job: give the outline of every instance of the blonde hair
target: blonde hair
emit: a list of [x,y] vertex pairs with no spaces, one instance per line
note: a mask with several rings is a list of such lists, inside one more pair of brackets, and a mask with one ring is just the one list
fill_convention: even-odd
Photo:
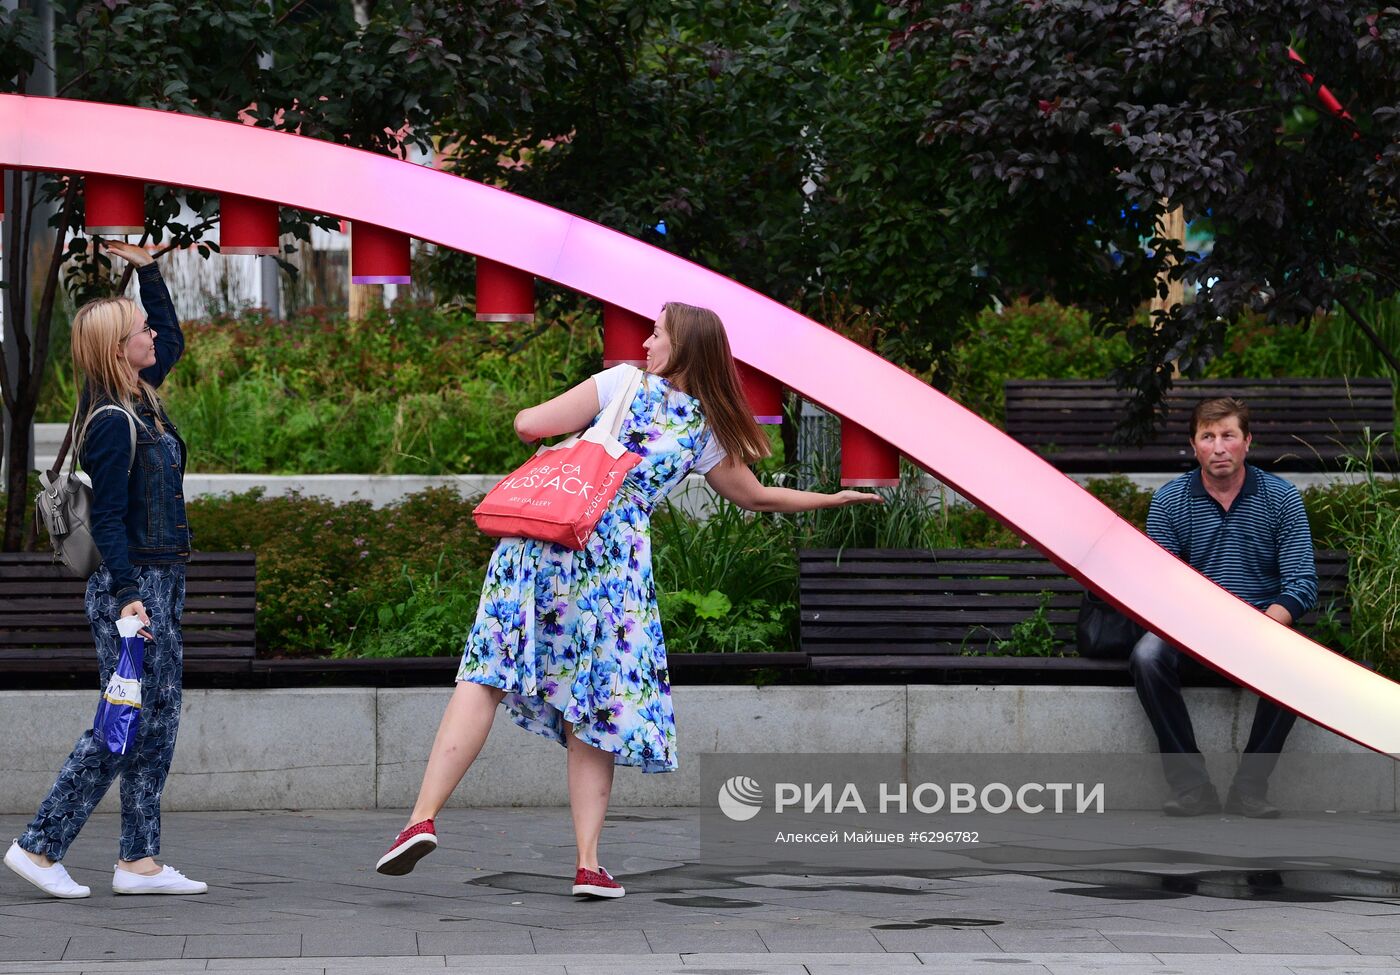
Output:
[[[157,430],[163,433],[161,402],[154,388],[144,380],[120,353],[122,344],[131,336],[137,321],[137,305],[127,297],[111,297],[93,300],[80,307],[71,322],[71,350],[75,373],[83,378],[85,395],[79,397],[79,403],[86,401],[87,411],[81,418],[75,406],[75,435],[81,438],[93,410],[104,397],[126,409],[139,420],[136,411],[138,400],[144,401],[155,415]],[[75,452],[82,448],[79,442],[74,447]]]
[[770,454],[769,443],[753,416],[742,389],[723,324],[717,314],[711,310],[669,301],[662,307],[670,343],[670,355],[662,377],[699,400],[705,420],[728,456],[747,466]]

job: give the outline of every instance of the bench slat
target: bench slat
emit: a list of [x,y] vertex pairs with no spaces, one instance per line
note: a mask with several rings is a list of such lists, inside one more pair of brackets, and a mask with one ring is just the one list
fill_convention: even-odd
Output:
[[[1393,389],[1388,379],[1321,379],[1245,380],[1241,379],[1177,381],[1166,397],[1162,422],[1140,446],[1112,442],[1128,396],[1107,380],[1009,380],[1004,383],[1006,430],[1014,439],[1035,450],[1061,471],[1087,473],[1190,469],[1195,461],[1185,442],[1190,413],[1199,399],[1210,396],[1236,396],[1251,407],[1252,460],[1263,468],[1278,471],[1312,471],[1337,468],[1360,442],[1364,431],[1391,433],[1395,424]],[[1388,448],[1380,462],[1390,466],[1392,450]]]
[[[0,671],[33,673],[52,672],[97,673],[89,622],[82,607],[87,581],[69,576],[48,552],[0,553]],[[202,673],[247,672],[256,648],[256,558],[253,552],[195,553],[186,567],[186,597],[181,629],[187,670]]]
[[[815,669],[888,668],[991,670],[1042,669],[1046,659],[1058,661],[1051,669],[1099,671],[1124,669],[1121,661],[1083,661],[1073,653],[1074,632],[1083,587],[1033,548],[970,550],[800,550],[800,643]],[[1051,594],[1043,618],[1067,657],[982,656],[1040,609],[1043,592]],[[1321,550],[1314,554],[1319,576],[1319,606],[1336,605],[1335,622],[1345,629],[1352,618],[1344,597],[1349,559],[1344,551]],[[1299,622],[1306,627],[1316,622],[1316,609]]]

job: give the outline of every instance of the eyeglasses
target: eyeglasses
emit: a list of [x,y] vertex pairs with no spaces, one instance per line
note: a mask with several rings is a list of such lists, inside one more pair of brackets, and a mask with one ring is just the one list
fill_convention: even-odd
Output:
[[122,342],[125,343],[139,334],[153,334],[155,329],[147,323],[141,328],[133,331],[123,338]]

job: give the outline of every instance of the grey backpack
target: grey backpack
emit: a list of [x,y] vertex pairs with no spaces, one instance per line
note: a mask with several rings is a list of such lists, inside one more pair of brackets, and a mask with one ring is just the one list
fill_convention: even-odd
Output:
[[[35,497],[36,523],[41,523],[49,534],[57,561],[62,562],[70,573],[81,578],[87,578],[100,566],[102,558],[91,532],[90,520],[93,503],[93,491],[86,478],[75,473],[77,449],[73,450],[67,473],[60,473],[72,436],[74,425],[70,422],[69,430],[52,469],[40,473],[41,490]],[[84,426],[79,442],[83,441],[93,418],[99,413],[108,410],[116,410],[126,415],[130,427],[130,451],[128,463],[128,477],[135,457],[137,434],[134,419],[128,411],[117,405],[107,404],[93,410]]]

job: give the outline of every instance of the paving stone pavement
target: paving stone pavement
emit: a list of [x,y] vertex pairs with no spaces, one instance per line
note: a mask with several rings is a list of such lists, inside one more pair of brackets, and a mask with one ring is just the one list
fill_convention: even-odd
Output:
[[[573,852],[567,809],[447,810],[437,822],[443,845],[406,878],[381,877],[372,865],[403,821],[403,814],[381,811],[179,813],[166,815],[162,859],[211,885],[202,897],[116,897],[109,890],[118,826],[115,816],[95,816],[65,861],[75,878],[95,891],[88,900],[60,901],[38,896],[7,871],[0,871],[0,974],[217,972],[226,975],[362,975],[373,972],[545,975],[851,975],[924,969],[947,973],[1174,975],[1400,973],[1400,819],[1391,814],[1332,821],[1335,845],[1281,869],[1226,850],[1174,858],[1170,824],[1153,823],[1155,846],[1135,846],[1111,815],[1074,840],[1061,860],[1016,844],[917,868],[820,872],[787,863],[746,862],[701,846],[698,810],[622,808],[611,813],[603,838],[604,861],[629,887],[623,901],[580,901],[569,896]],[[0,839],[18,834],[22,817],[0,816]],[[1356,848],[1395,850],[1390,858],[1347,856]]]

